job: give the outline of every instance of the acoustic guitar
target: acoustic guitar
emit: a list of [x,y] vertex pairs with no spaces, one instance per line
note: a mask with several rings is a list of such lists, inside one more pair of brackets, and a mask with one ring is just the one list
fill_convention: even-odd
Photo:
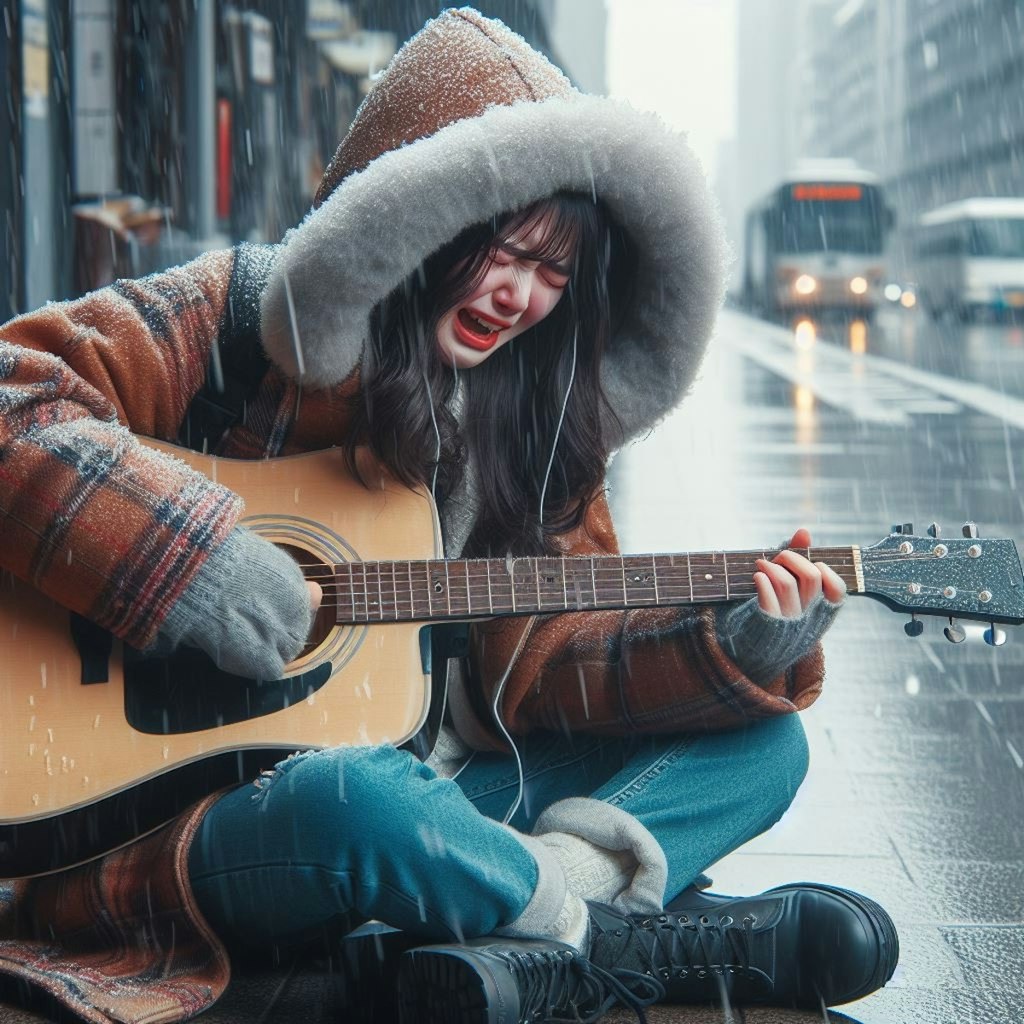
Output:
[[[774,557],[778,549],[566,558],[443,559],[437,513],[428,493],[401,487],[362,452],[359,464],[368,488],[351,477],[340,449],[264,461],[221,459],[147,440],[146,444],[182,459],[246,499],[245,526],[288,550],[325,592],[309,645],[278,680],[256,681],[223,673],[198,650],[183,648],[164,658],[147,658],[6,572],[0,577],[0,877],[46,873],[99,855],[157,827],[207,792],[249,778],[295,750],[349,744],[408,743],[422,727],[431,705],[429,624],[495,617],[741,601],[754,594],[755,559]],[[873,546],[817,547],[800,552],[829,564],[844,578],[850,594],[870,596],[911,615],[907,633],[921,632],[920,614],[947,617],[946,636],[957,642],[966,634],[955,618],[987,622],[986,639],[998,645],[1006,638],[999,624],[1024,622],[1024,577],[1013,541],[980,539],[971,523],[960,538],[919,537],[905,523]]]

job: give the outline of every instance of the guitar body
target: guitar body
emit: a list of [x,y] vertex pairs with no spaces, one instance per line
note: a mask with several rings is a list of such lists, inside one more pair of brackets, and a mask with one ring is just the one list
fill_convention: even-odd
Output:
[[[0,876],[40,873],[95,856],[161,824],[198,797],[222,785],[247,779],[296,749],[351,744],[404,743],[419,730],[429,711],[430,687],[420,622],[338,626],[328,586],[313,645],[288,667],[282,680],[258,683],[223,674],[202,653],[190,651],[163,659],[145,659],[5,572],[0,585]],[[364,454],[361,466],[376,485],[368,490],[350,476],[340,449],[265,461],[218,459],[147,441],[245,497],[244,525],[286,548],[307,566],[391,558],[438,558],[441,552],[437,513],[428,495],[411,491],[383,476]]]
[[[773,557],[777,550],[449,560],[442,557],[438,516],[429,494],[400,486],[363,450],[358,457],[363,485],[352,478],[341,449],[265,461],[217,459],[144,440],[234,491],[246,500],[245,526],[288,550],[325,591],[308,646],[278,680],[257,682],[224,673],[203,653],[185,647],[166,657],[146,658],[6,573],[0,573],[0,878],[44,873],[95,857],[161,825],[204,794],[252,778],[295,750],[343,745],[403,744],[418,734],[431,709],[428,624],[506,616],[709,604],[751,598],[758,559]],[[952,616],[988,623],[985,640],[997,647],[1006,640],[997,623],[1024,623],[1024,573],[1013,541],[981,538],[970,521],[959,538],[919,537],[904,523],[875,545],[798,549],[811,561],[825,561],[843,578],[850,595],[863,594],[911,615],[908,635],[920,635],[919,615],[938,615],[950,622],[943,633],[955,643],[967,636]]]

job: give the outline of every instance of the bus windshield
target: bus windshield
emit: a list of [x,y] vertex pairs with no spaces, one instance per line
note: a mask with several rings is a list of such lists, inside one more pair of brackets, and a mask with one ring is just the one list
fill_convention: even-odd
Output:
[[996,218],[972,221],[969,236],[969,254],[973,256],[997,258],[1024,258],[1024,218]]
[[787,198],[781,205],[779,248],[784,253],[799,253],[832,251],[861,254],[874,254],[882,252],[884,241],[885,221],[877,193],[871,189],[864,189],[861,198],[856,200],[804,199]]

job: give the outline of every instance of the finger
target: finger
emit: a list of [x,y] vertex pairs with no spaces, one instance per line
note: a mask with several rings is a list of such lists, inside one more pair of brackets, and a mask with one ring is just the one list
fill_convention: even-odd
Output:
[[822,592],[822,579],[820,569],[803,556],[793,551],[786,550],[780,553],[773,561],[782,565],[795,576],[797,581],[801,610],[807,608]]
[[323,597],[323,592],[321,586],[314,581],[306,580],[306,586],[309,596],[309,600],[311,609],[314,614],[319,610]]
[[787,546],[793,548],[807,548],[811,546],[811,533],[805,528],[799,528],[793,535]]
[[847,586],[844,580],[829,566],[823,562],[816,563],[821,573],[822,591],[826,599],[835,604],[843,603],[847,592]]
[[777,596],[770,580],[764,572],[755,572],[753,578],[757,594],[758,604],[761,611],[772,617],[781,618],[782,614]]
[[768,576],[778,601],[780,612],[783,617],[798,617],[802,611],[797,580],[785,567],[759,558],[756,563],[758,568]]

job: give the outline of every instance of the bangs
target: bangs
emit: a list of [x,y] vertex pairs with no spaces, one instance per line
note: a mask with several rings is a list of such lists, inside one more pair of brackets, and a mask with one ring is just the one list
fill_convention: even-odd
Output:
[[[597,214],[594,202],[582,196],[566,194],[552,197],[516,213],[502,226],[495,240],[497,247],[517,258],[543,263],[562,263],[575,255],[580,239],[596,228]],[[541,242],[535,246],[522,244],[535,228],[540,228]]]
[[[590,195],[566,192],[556,194],[517,211],[468,228],[425,262],[422,281],[423,291],[434,299],[424,320],[425,335],[431,335],[443,314],[466,299],[487,273],[494,251],[499,249],[518,259],[560,265],[570,276],[570,298],[580,280],[609,271],[599,255],[607,246],[601,243],[609,230],[606,215]],[[535,244],[528,244],[531,235],[539,240]]]

